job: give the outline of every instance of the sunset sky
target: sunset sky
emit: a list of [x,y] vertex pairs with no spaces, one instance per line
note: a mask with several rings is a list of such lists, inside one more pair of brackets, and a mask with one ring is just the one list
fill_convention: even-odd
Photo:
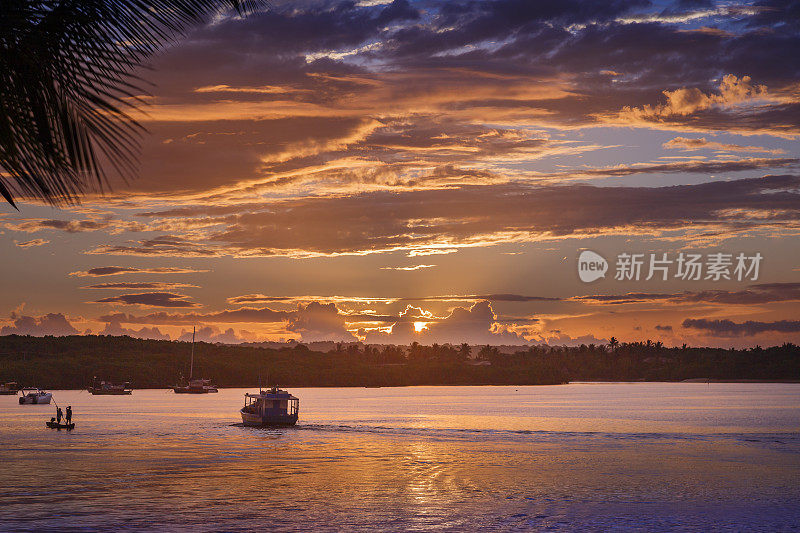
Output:
[[[762,346],[800,340],[800,7],[786,2],[622,1],[296,2],[273,1],[273,9],[243,18],[227,12],[180,40],[140,73],[151,85],[139,119],[146,127],[138,179],[84,199],[80,206],[58,209],[30,202],[0,207],[1,334],[49,334],[102,333],[178,339],[197,326],[201,340],[228,342],[296,339],[406,343],[581,344],[652,339],[669,345]],[[676,258],[679,253],[763,255],[758,279],[704,280],[614,279],[616,257],[623,252]],[[577,257],[586,248],[609,260],[607,277],[588,284],[578,278]]]

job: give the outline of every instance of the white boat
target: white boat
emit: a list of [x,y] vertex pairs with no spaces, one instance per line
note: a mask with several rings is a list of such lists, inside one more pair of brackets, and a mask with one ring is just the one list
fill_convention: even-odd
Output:
[[19,405],[28,404],[51,404],[52,394],[35,388],[24,388],[19,391],[20,392]]
[[268,390],[260,390],[258,394],[245,393],[245,404],[240,411],[244,426],[258,427],[279,426],[292,426],[297,423],[299,412],[299,399],[275,386]]
[[175,393],[182,394],[196,394],[217,393],[218,391],[217,387],[208,379],[190,379],[187,385],[177,385],[172,388]]
[[195,333],[195,329],[193,327],[190,372],[188,384],[182,385],[176,385],[170,388],[177,394],[196,394],[217,393],[218,389],[212,382],[210,379],[197,379],[193,378],[193,369]]

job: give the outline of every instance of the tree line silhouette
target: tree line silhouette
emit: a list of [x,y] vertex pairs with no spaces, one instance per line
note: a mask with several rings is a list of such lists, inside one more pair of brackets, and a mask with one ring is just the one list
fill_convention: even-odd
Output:
[[[329,352],[314,351],[301,344],[274,349],[198,342],[195,346],[195,377],[212,378],[220,387],[251,387],[272,384],[288,386],[354,386],[559,384],[571,381],[679,381],[689,379],[735,380],[800,380],[800,349],[792,343],[767,348],[735,349],[687,347],[666,347],[658,341],[620,343],[614,339],[607,345],[582,345],[577,347],[541,346],[522,347],[514,353],[504,353],[497,346],[443,345],[435,344],[428,346],[413,343],[409,346],[348,344],[339,344]],[[16,381],[24,385],[55,389],[84,389],[94,377],[115,381],[131,381],[135,388],[162,388],[174,385],[183,377],[188,377],[190,343],[139,339],[125,336],[96,336],[38,337],[11,335],[0,337],[0,381]]]

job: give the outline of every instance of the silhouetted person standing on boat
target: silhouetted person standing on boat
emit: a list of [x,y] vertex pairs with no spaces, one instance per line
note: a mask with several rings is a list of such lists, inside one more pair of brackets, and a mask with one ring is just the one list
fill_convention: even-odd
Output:
[[56,415],[57,423],[60,424],[63,416],[63,412],[61,408],[59,407],[58,406]]
[[72,410],[71,406],[68,406],[66,409],[66,418],[65,416],[66,423],[68,426],[71,422],[72,416]]

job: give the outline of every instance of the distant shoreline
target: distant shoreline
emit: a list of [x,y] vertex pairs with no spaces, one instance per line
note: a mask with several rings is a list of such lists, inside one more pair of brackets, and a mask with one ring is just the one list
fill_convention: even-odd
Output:
[[82,390],[96,379],[119,383],[128,382],[136,389],[169,389],[191,375],[212,380],[216,386],[225,388],[277,384],[286,387],[363,387],[495,385],[552,385],[572,382],[759,383],[800,383],[800,347],[791,344],[755,350],[726,350],[706,348],[667,348],[658,345],[622,344],[612,349],[591,345],[573,348],[534,347],[510,355],[488,345],[473,353],[468,345],[413,345],[406,348],[387,346],[380,348],[352,346],[323,353],[299,345],[289,350],[195,343],[192,368],[190,360],[191,347],[186,343],[137,339],[123,336],[30,337],[10,335],[0,337],[0,382],[16,382],[23,386]]
[[690,378],[681,380],[622,380],[618,381],[600,380],[577,380],[571,381],[568,383],[607,383],[611,384],[618,383],[800,383],[800,379],[727,379],[705,378]]
[[[371,386],[363,385],[319,385],[309,386],[305,385],[288,387],[303,389],[308,388],[328,389],[333,388],[362,389],[377,389],[421,387],[528,387],[557,386],[573,384],[654,384],[676,384],[689,383],[704,384],[708,383],[725,384],[800,384],[800,380],[765,380],[747,379],[731,380],[695,378],[678,381],[611,381],[603,380],[593,381],[585,380],[554,384],[439,384]],[[161,390],[167,391],[173,387],[143,387],[132,389],[136,391]],[[217,388],[221,390],[234,389],[257,389],[257,386],[228,386]],[[86,388],[68,388],[64,389],[42,388],[49,391],[86,391]]]

